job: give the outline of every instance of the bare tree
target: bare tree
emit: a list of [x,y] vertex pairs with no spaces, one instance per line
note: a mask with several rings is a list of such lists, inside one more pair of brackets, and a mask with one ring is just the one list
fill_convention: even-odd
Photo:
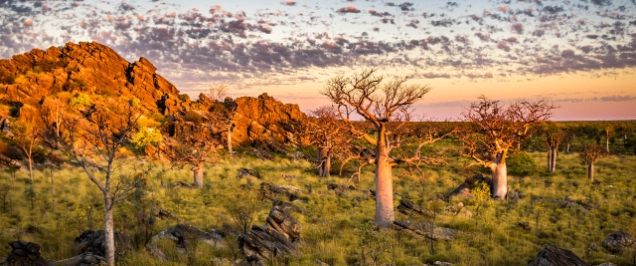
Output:
[[[121,157],[119,151],[126,144],[128,139],[137,127],[137,121],[139,117],[132,108],[125,108],[122,113],[115,113],[107,109],[97,109],[90,116],[90,120],[79,114],[74,115],[65,113],[61,120],[64,129],[59,136],[58,141],[64,152],[77,164],[83,169],[89,179],[102,192],[104,203],[104,215],[105,249],[106,259],[109,266],[115,266],[115,253],[113,211],[115,205],[135,189],[143,174],[125,174],[115,175],[115,171],[121,167],[119,161]],[[50,135],[57,135],[52,131]]]
[[[399,139],[392,138],[395,132],[401,126],[390,123],[408,120],[409,115],[408,108],[430,91],[430,87],[422,85],[407,85],[408,78],[400,78],[382,84],[383,78],[375,75],[376,70],[366,70],[348,77],[338,76],[329,80],[321,93],[329,98],[333,103],[337,104],[340,117],[349,127],[350,132],[362,138],[375,148],[376,153],[375,162],[376,207],[375,222],[381,228],[390,227],[394,219],[392,172],[392,167],[399,163],[408,161],[392,159],[390,155],[392,149],[400,146]],[[371,124],[376,134],[375,138],[357,129],[352,121],[342,113],[342,108],[353,110],[364,119]]]
[[492,174],[492,182],[491,187],[492,197],[503,199],[507,197],[507,175],[506,160],[509,149],[526,137],[531,127],[550,118],[552,111],[556,107],[544,100],[533,102],[522,100],[506,106],[497,101],[481,96],[477,102],[473,102],[463,114],[464,120],[471,123],[472,127],[468,131],[463,133],[463,139],[466,151],[464,155],[473,159],[476,164],[488,168]]
[[319,177],[329,177],[331,169],[331,160],[335,153],[345,148],[348,135],[341,121],[336,107],[332,105],[320,107],[309,112],[310,116],[305,126],[305,130],[304,134],[308,137],[310,143],[315,146],[317,150],[316,165]]
[[231,98],[227,97],[222,101],[217,101],[210,107],[207,118],[209,123],[211,123],[214,132],[225,133],[226,137],[226,144],[228,151],[229,155],[232,156],[234,152],[233,151],[232,136],[234,128],[235,128],[234,119],[237,113],[238,104]]
[[545,141],[547,149],[547,167],[548,172],[553,173],[556,171],[556,165],[557,161],[558,149],[561,143],[565,139],[566,134],[559,126],[552,123],[547,124],[543,131],[546,137]]
[[606,147],[606,151],[609,155],[610,151],[610,139],[614,133],[614,127],[612,124],[608,123],[606,123],[603,128],[603,130],[605,134],[605,138],[606,144],[605,142]]
[[222,83],[223,84],[218,84],[213,86],[208,90],[207,97],[214,101],[223,101],[226,96],[229,89],[229,85]]
[[33,156],[34,148],[37,148],[36,143],[40,137],[41,128],[37,126],[37,120],[32,120],[30,121],[20,121],[16,122],[12,125],[12,129],[15,135],[13,142],[19,147],[23,154],[27,159],[29,174],[31,183],[33,183]]
[[595,162],[602,158],[609,156],[609,154],[601,145],[595,144],[597,145],[591,144],[584,144],[583,150],[579,154],[582,162],[587,166],[588,170],[588,178],[590,182],[594,182],[594,170],[595,172],[594,166]]
[[[168,155],[175,164],[182,164],[191,165],[194,179],[193,187],[202,188],[204,183],[204,163],[209,162],[213,159],[212,155],[216,154],[217,148],[219,144],[218,139],[214,137],[214,123],[209,120],[210,118],[208,113],[201,115],[193,111],[189,111],[192,117],[199,116],[195,119],[190,119],[187,121],[183,121],[184,127],[190,130],[187,132],[183,132],[166,141],[168,148]],[[179,183],[182,185],[191,186],[184,183]],[[204,121],[207,117],[208,121]]]

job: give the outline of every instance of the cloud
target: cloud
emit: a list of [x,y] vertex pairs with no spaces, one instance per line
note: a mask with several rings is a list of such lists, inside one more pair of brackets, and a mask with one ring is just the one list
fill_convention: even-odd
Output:
[[343,7],[338,9],[336,12],[343,14],[348,13],[360,13],[361,11],[357,8],[354,6],[346,6],[348,7]]

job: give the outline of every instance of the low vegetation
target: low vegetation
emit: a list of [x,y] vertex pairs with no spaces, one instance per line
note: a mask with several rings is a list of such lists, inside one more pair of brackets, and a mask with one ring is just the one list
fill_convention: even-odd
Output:
[[[601,183],[595,185],[587,181],[586,167],[582,165],[576,153],[564,154],[558,157],[560,168],[554,173],[546,173],[545,152],[528,153],[534,165],[515,164],[512,159],[509,167],[532,167],[530,175],[510,175],[509,189],[524,195],[520,200],[494,201],[488,198],[488,186],[475,186],[474,197],[451,199],[449,203],[439,200],[438,194],[447,195],[470,175],[463,166],[469,161],[460,157],[448,140],[434,145],[431,149],[457,155],[445,166],[423,167],[424,177],[410,174],[407,168],[399,167],[394,168],[395,204],[403,197],[436,212],[435,218],[396,213],[396,220],[426,221],[467,233],[451,241],[431,241],[402,231],[374,229],[372,223],[376,204],[365,190],[374,189],[372,168],[364,169],[358,189],[341,193],[327,188],[329,183],[344,184],[348,179],[333,175],[329,178],[320,178],[315,173],[315,165],[306,161],[293,161],[279,156],[272,160],[262,160],[247,156],[205,165],[203,189],[175,188],[178,181],[191,181],[191,169],[174,169],[168,164],[155,163],[141,186],[114,209],[115,229],[130,234],[133,238],[137,251],[122,258],[119,265],[160,265],[144,248],[150,237],[164,229],[179,223],[191,224],[208,231],[215,228],[222,229],[224,223],[242,230],[249,224],[263,224],[272,204],[257,195],[261,182],[296,186],[302,190],[307,203],[294,203],[308,211],[304,214],[293,214],[302,224],[301,254],[276,264],[308,265],[317,260],[333,265],[370,265],[387,263],[407,265],[445,261],[461,265],[522,265],[533,258],[542,246],[550,244],[570,249],[589,263],[613,262],[619,265],[631,265],[633,261],[631,251],[613,257],[602,251],[587,251],[590,244],[600,245],[605,236],[616,230],[636,232],[636,187],[632,182],[636,166],[636,156],[613,156],[601,159],[596,164],[596,179]],[[103,222],[101,194],[80,169],[68,166],[59,169],[40,169],[35,171],[32,187],[27,171],[18,171],[14,177],[3,172],[0,184],[0,241],[5,243],[16,238],[41,244],[43,258],[62,259],[74,256],[73,239],[86,229],[100,229]],[[212,257],[230,260],[244,259],[238,250],[236,236],[228,236],[223,239],[230,248],[218,249],[205,245],[197,245],[184,255],[177,251],[175,244],[168,242],[159,243],[173,265],[209,265]],[[567,207],[536,199],[562,199],[566,197],[586,202],[595,207],[589,210],[579,205]],[[141,171],[141,161],[131,156],[120,171],[130,173]],[[255,170],[263,179],[236,178],[239,169],[244,167]],[[168,210],[180,219],[160,219],[155,215],[159,209]],[[465,207],[460,211],[451,213],[444,210],[461,201]],[[0,254],[9,254],[9,245],[0,245]],[[295,176],[297,179],[283,179],[282,175]],[[55,195],[51,193],[53,179],[55,183]],[[526,223],[529,227],[520,227],[518,223]]]

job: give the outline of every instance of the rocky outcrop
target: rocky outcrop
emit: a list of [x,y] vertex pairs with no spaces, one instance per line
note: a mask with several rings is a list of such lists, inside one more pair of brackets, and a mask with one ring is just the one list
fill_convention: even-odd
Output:
[[614,254],[620,253],[626,248],[632,246],[636,241],[636,237],[627,232],[623,231],[615,231],[606,237],[602,244],[603,248]]
[[413,202],[407,199],[403,198],[404,199],[401,199],[397,208],[400,213],[407,214],[407,215],[413,213],[420,215],[423,215],[427,217],[432,217],[434,216],[433,212],[420,206]]
[[263,149],[277,151],[286,153],[285,144],[290,143],[298,143],[302,140],[294,133],[297,131],[296,127],[307,119],[306,115],[302,112],[296,104],[284,104],[265,93],[256,98],[250,97],[241,97],[236,99],[237,109],[237,113],[234,118],[235,127],[232,135],[232,139],[236,144],[252,146]]
[[267,218],[264,226],[253,225],[251,229],[245,234],[239,236],[239,247],[241,251],[247,258],[248,262],[264,261],[296,254],[300,252],[294,243],[300,239],[301,228],[302,229],[300,222],[279,206],[274,204]]
[[20,241],[10,242],[9,245],[11,246],[12,250],[8,257],[5,260],[3,265],[12,266],[51,266],[55,265],[51,262],[42,258],[39,251],[40,249],[40,245],[30,242]]
[[562,249],[557,247],[553,245],[547,245],[540,249],[540,250],[535,258],[526,265],[531,266],[590,266],[582,260],[575,254],[571,251],[567,249]]
[[[105,235],[103,230],[96,231],[90,230],[86,230],[74,239],[75,247],[78,253],[77,254],[91,253],[100,257],[105,257]],[[117,259],[129,252],[135,251],[132,239],[129,235],[115,230],[115,255]]]

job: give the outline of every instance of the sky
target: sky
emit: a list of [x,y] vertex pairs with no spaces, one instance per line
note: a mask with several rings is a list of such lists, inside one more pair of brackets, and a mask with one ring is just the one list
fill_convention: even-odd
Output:
[[507,102],[523,99],[546,99],[561,107],[554,112],[553,120],[613,120],[636,119],[636,0],[447,0],[443,1],[317,0],[250,1],[234,0],[194,1],[190,0],[98,1],[0,0],[0,58],[7,59],[35,48],[45,49],[51,46],[62,46],[68,42],[95,41],[109,46],[131,62],[142,56],[154,63],[158,72],[194,98],[215,84],[230,84],[230,96],[256,96],[264,92],[284,102],[296,103],[305,111],[328,104],[327,98],[318,94],[328,79],[338,75],[349,75],[373,67],[387,79],[405,76],[412,78],[409,82],[429,85],[434,89],[414,105],[416,115],[436,119],[457,119],[465,107],[482,95]]

